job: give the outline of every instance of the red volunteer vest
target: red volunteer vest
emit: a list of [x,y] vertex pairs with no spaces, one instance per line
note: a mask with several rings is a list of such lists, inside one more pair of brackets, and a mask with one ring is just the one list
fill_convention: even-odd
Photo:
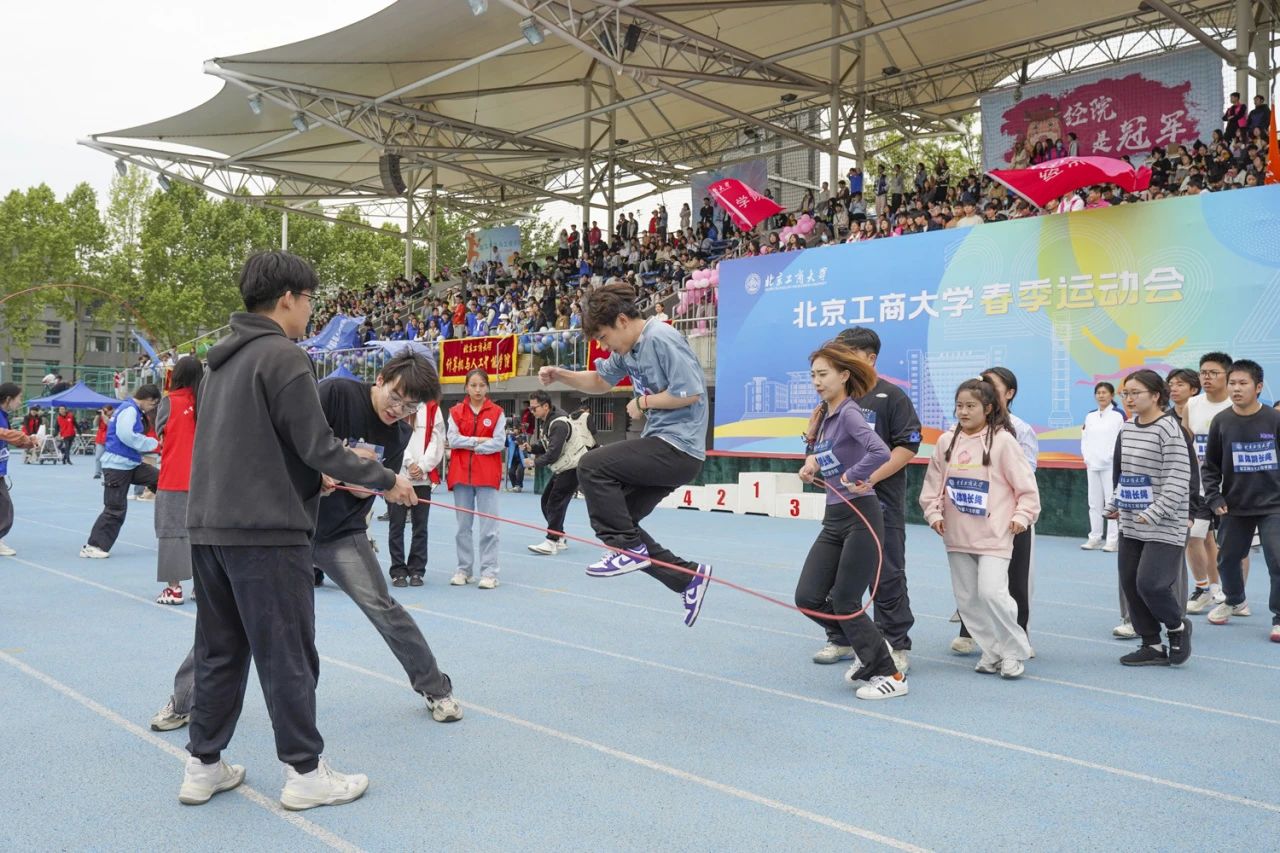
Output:
[[[427,403],[424,408],[425,416],[425,434],[423,450],[425,451],[430,445],[431,440],[433,436],[434,423],[438,409],[438,403],[433,402]],[[433,468],[428,473],[428,478],[433,485],[439,485],[440,481],[440,476],[438,468]]]
[[165,427],[161,452],[161,466],[157,488],[166,491],[189,491],[192,453],[196,427],[194,397],[190,388],[182,388],[169,393],[170,413]]
[[[503,469],[502,453],[478,454],[469,449],[452,449],[448,474],[448,486],[451,490],[458,485],[498,488],[501,484]],[[451,409],[449,415],[462,435],[485,439],[493,437],[498,421],[503,415],[503,409],[488,399],[478,414],[473,412],[468,401],[464,400]]]

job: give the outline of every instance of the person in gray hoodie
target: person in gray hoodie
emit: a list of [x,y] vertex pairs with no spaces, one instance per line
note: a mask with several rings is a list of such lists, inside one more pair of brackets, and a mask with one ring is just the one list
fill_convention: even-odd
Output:
[[322,473],[335,480],[383,491],[388,502],[413,505],[417,498],[408,479],[347,449],[326,423],[309,357],[292,341],[305,333],[317,280],[309,263],[286,252],[262,252],[248,258],[238,282],[246,311],[230,316],[231,335],[210,350],[199,402],[201,417],[194,444],[187,517],[198,609],[195,639],[195,700],[190,723],[189,756],[178,800],[196,805],[243,782],[244,769],[221,760],[241,712],[251,659],[255,664],[274,730],[278,757],[286,766],[282,806],[294,810],[349,802],[362,796],[369,782],[363,774],[339,774],[322,761],[323,741],[317,729],[315,694],[319,663],[314,641],[314,596],[311,543],[322,493]]

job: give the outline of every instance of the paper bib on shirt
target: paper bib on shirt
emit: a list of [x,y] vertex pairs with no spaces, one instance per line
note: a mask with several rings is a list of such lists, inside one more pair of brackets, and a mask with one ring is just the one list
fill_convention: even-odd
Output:
[[1207,450],[1207,446],[1208,434],[1195,434],[1194,441],[1195,450],[1198,460],[1203,463]]
[[831,441],[821,441],[813,447],[813,455],[820,468],[820,472],[824,479],[831,480],[839,479],[842,470],[842,466],[833,451]]
[[1150,477],[1146,475],[1121,475],[1115,495],[1116,506],[1120,509],[1139,512],[1147,509],[1154,501],[1153,489]]
[[964,513],[979,516],[987,516],[988,510],[989,482],[984,480],[951,476],[947,478],[946,487],[947,495],[958,510]]
[[1277,458],[1276,444],[1272,441],[1260,442],[1232,442],[1231,448],[1234,473],[1251,473],[1280,470],[1280,463]]

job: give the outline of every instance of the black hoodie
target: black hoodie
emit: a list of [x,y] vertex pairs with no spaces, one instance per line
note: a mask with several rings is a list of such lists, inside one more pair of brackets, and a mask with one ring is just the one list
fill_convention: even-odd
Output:
[[273,320],[261,314],[235,313],[230,319],[231,335],[208,351],[209,370],[200,387],[198,424],[193,452],[187,519],[191,544],[210,545],[296,546],[309,544],[315,529],[323,472],[340,481],[382,490],[394,486],[395,474],[380,463],[359,458],[334,437],[322,409],[310,360]]

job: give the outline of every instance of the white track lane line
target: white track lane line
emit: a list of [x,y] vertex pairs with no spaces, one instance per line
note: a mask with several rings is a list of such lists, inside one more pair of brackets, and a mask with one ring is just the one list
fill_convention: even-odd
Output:
[[[463,707],[553,738],[601,753],[724,794],[832,829],[895,849],[915,853],[928,853],[928,849],[738,788],[658,762],[564,732],[503,712],[468,702],[459,702]],[[133,600],[160,608],[193,620],[195,615],[170,606],[158,605],[147,598],[20,558],[11,558],[21,564]],[[93,710],[126,727],[133,733],[149,741],[158,741],[168,751],[185,759],[186,752],[164,741],[68,688],[61,684],[55,687]],[[343,660],[321,655],[320,659],[326,663],[384,681],[404,688],[403,679],[389,676]],[[263,800],[259,804],[282,811],[283,816],[292,816],[275,803],[254,791]],[[31,669],[0,651],[0,660],[25,669]],[[42,680],[48,679],[52,686],[59,684],[46,676],[36,675]],[[355,846],[349,846],[337,849],[359,851]]]
[[[185,750],[153,734],[76,690],[5,652],[0,651],[0,661],[79,704],[108,722],[177,759],[185,762],[189,754]],[[243,782],[234,791],[294,827],[336,851],[347,853],[363,853],[362,849],[339,836],[295,813],[285,810],[279,803]]]

